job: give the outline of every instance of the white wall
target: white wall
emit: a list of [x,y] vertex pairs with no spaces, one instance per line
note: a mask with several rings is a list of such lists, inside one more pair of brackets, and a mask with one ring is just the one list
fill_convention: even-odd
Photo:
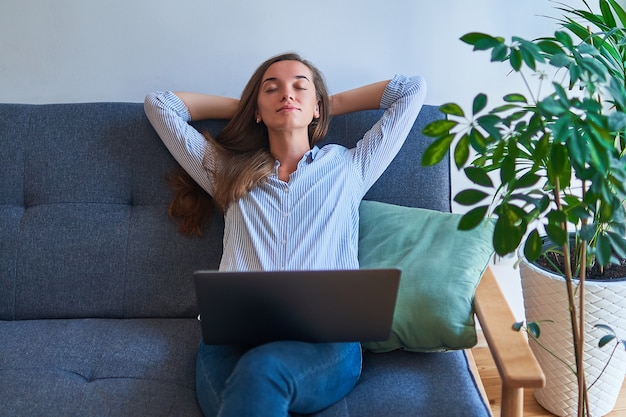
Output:
[[[489,64],[487,53],[471,53],[471,48],[457,39],[472,30],[508,37],[515,35],[531,38],[552,33],[556,22],[544,16],[558,16],[557,3],[547,0],[445,0],[429,1],[407,0],[320,0],[304,2],[293,0],[179,0],[1,0],[0,5],[0,102],[41,103],[95,101],[142,101],[146,92],[161,89],[192,90],[237,97],[256,66],[267,57],[286,51],[295,50],[315,63],[325,74],[331,93],[388,77],[395,73],[420,74],[426,77],[429,87],[428,104],[455,101],[467,106],[478,92],[486,92],[498,97],[521,88],[520,80],[508,75],[506,66]],[[523,315],[517,274],[507,261],[498,265],[496,272],[518,318]],[[454,178],[455,191],[464,183]],[[578,6],[581,0],[562,0]]]
[[441,103],[449,100],[466,101],[479,91],[502,91],[513,80],[506,78],[506,70],[488,64],[488,55],[472,53],[471,48],[458,40],[463,33],[476,30],[505,35],[518,34],[530,37],[550,31],[554,22],[540,15],[556,15],[553,2],[546,0],[440,0],[433,2],[410,0],[320,0],[305,2],[281,0],[180,0],[1,0],[0,5],[0,101],[33,103],[108,100],[141,101],[146,91],[165,88],[198,90],[237,96],[255,67],[266,57],[289,50],[298,51],[318,65],[324,72],[331,90],[335,91],[388,77],[395,72],[423,74],[429,82],[429,103]]

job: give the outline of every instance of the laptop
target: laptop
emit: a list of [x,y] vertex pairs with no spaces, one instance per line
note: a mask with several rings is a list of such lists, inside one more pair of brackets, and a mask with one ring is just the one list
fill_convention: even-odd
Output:
[[256,345],[279,340],[288,340],[312,342],[382,341],[389,339],[400,278],[400,269],[363,269],[358,270],[257,272],[223,272],[203,270],[194,272],[194,278],[203,338],[206,344]]

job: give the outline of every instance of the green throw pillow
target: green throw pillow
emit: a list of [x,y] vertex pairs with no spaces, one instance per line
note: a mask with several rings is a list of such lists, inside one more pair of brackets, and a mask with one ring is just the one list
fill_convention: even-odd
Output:
[[360,208],[359,262],[361,268],[379,268],[396,267],[402,271],[391,336],[387,341],[362,343],[364,348],[376,352],[383,352],[399,349],[422,352],[469,348],[475,345],[477,340],[473,312],[473,301],[476,288],[493,252],[491,241],[493,223],[485,222],[471,231],[461,231],[456,228],[462,215],[417,208],[412,208],[371,201],[362,201]]

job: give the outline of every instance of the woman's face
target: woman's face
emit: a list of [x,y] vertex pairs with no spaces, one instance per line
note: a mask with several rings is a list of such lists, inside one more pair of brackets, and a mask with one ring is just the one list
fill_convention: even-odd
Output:
[[258,122],[262,121],[271,130],[291,130],[307,128],[313,119],[319,117],[319,106],[312,74],[309,68],[299,61],[288,60],[274,63],[266,71],[262,78],[261,85],[257,99],[257,106],[256,117]]

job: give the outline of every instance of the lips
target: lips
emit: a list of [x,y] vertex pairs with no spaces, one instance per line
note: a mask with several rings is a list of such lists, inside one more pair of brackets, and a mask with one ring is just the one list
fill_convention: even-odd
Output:
[[278,109],[277,112],[290,111],[295,111],[300,109],[294,106],[286,105],[287,106],[283,106]]

